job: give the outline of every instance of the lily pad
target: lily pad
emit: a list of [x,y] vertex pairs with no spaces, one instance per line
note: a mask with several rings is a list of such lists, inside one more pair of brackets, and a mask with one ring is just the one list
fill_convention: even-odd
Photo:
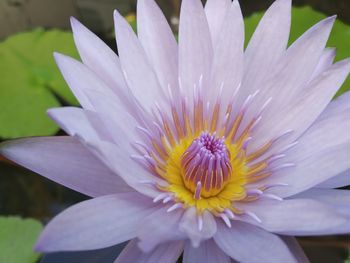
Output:
[[[293,42],[300,36],[309,28],[321,20],[327,17],[325,14],[318,12],[314,10],[310,7],[292,7],[292,22],[291,33],[289,43]],[[336,61],[338,61],[345,58],[350,57],[350,26],[337,19],[334,26],[329,40],[326,46],[333,47],[337,47],[337,52]],[[263,12],[258,12],[249,17],[245,18],[246,42],[247,44],[251,37],[258,23],[263,15]],[[344,93],[346,91],[350,90],[350,76],[346,81],[338,92],[337,95]]]
[[73,105],[77,104],[76,100],[63,79],[55,63],[52,55],[54,51],[58,51],[76,58],[79,57],[74,45],[72,34],[59,30],[52,30],[36,29],[30,32],[22,33],[11,36],[0,44],[0,70],[1,74],[0,83],[0,137],[5,138],[12,138],[26,136],[50,135],[55,134],[58,130],[56,124],[47,117],[46,112],[48,108],[60,106],[62,102],[66,104]]
[[0,262],[20,263],[25,262],[29,263],[36,262],[40,255],[37,253],[33,252],[33,247],[38,236],[42,229],[41,223],[33,219],[22,219],[18,217],[0,217]]

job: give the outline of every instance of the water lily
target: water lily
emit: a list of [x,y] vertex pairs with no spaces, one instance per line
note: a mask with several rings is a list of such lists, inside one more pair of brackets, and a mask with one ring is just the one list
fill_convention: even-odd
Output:
[[1,144],[1,153],[8,158],[48,178],[93,198],[68,208],[48,224],[37,242],[36,250],[46,252],[98,249],[131,240],[115,262],[175,262],[183,252],[183,262],[230,262],[231,258],[239,262],[308,262],[294,236],[350,233],[349,191],[333,189],[350,184],[349,168],[350,136],[350,92],[331,100],[350,72],[350,59],[334,63],[335,50],[325,48],[335,17],[326,18],[311,28],[287,48],[290,28],[291,0],[277,0],[266,12],[244,51],[244,24],[238,1],[222,0],[208,0],[204,9],[199,0],[182,0],[178,45],[163,14],[153,0],[139,0],[137,8],[138,36],[118,12],[114,13],[116,34],[119,57],[97,37],[75,19],[71,21],[76,45],[83,62],[55,53],[56,61],[66,81],[82,106],[50,109],[49,114],[70,136],[19,139]]

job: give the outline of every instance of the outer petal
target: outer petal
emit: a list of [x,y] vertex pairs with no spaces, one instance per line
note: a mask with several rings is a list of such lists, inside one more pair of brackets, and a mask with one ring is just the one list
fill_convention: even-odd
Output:
[[270,190],[273,193],[285,197],[295,194],[308,189],[349,169],[350,165],[348,160],[350,149],[350,124],[349,118],[350,114],[350,109],[339,114],[332,114],[321,118],[299,139],[299,144],[288,152],[288,162],[295,163],[297,166],[282,170],[274,176],[267,179],[268,183],[273,183],[280,182],[287,183],[289,187],[282,187]]
[[[320,22],[310,29],[302,36],[289,48],[273,78],[261,84],[264,88],[256,99],[256,105],[263,105],[269,98],[273,99],[264,112],[265,121],[260,124],[257,128],[254,135],[257,139],[252,142],[251,147],[255,148],[260,146],[270,139],[283,133],[287,130],[291,129],[295,132],[288,138],[291,140],[298,138],[312,123],[324,109],[345,79],[343,75],[347,75],[349,69],[346,61],[341,62],[329,71],[310,83],[310,87],[306,86],[322,54],[335,19],[335,17],[330,17]],[[312,111],[310,113],[301,115],[305,118],[300,119],[300,109]],[[309,101],[310,97],[314,99],[312,102],[320,100],[320,102],[311,107]],[[287,121],[280,124],[281,120]],[[294,110],[298,112],[290,113]],[[289,118],[285,120],[287,115]],[[333,85],[330,85],[331,80]]]
[[46,227],[39,238],[36,246],[36,250],[46,252],[84,250],[89,250],[103,248],[124,242],[135,237],[137,230],[140,226],[141,220],[155,209],[154,205],[151,200],[137,193],[126,193],[104,196],[82,202],[67,209],[53,219]]
[[137,236],[140,241],[138,246],[145,252],[151,251],[153,249],[158,245],[165,242],[177,240],[186,239],[186,235],[178,230],[179,222],[183,214],[182,209],[167,213],[168,206],[161,208],[148,216],[143,220],[143,227],[139,231]]
[[284,53],[287,47],[289,36],[291,17],[291,0],[276,0],[266,12],[254,33],[245,51],[245,57],[244,78],[242,84],[241,94],[240,98],[244,100],[247,95],[254,93],[256,90],[261,88],[261,84],[268,75],[269,77],[274,66]]
[[247,217],[243,219],[259,226],[270,232],[289,235],[316,235],[325,233],[325,231],[344,224],[347,220],[341,214],[331,207],[316,201],[307,199],[293,199],[281,201],[261,200],[251,203],[242,205],[242,208],[247,211],[253,212],[261,220],[261,224]]
[[116,11],[114,13],[115,29],[119,55],[122,68],[126,76],[126,80],[133,94],[146,110],[150,112],[153,107],[155,102],[161,103],[164,99],[164,93],[162,88],[159,84],[158,80],[152,66],[147,57],[144,50],[128,22]]
[[321,188],[338,188],[348,186],[350,185],[350,169],[344,172],[337,175],[321,183],[314,187]]
[[199,222],[197,213],[195,208],[192,207],[187,209],[182,218],[180,222],[180,226],[179,227],[181,231],[187,234],[192,243],[192,247],[198,247],[201,241],[211,238],[215,234],[217,230],[216,222],[213,216],[209,211],[205,211],[202,216],[202,229],[200,230]]
[[222,85],[222,93],[220,98],[222,106],[225,106],[233,97],[235,90],[237,90],[240,84],[243,72],[243,59],[244,37],[244,24],[242,15],[238,1],[234,1],[226,13],[224,20],[224,26],[221,31],[217,41],[214,45],[214,57],[212,69],[212,77],[213,79],[212,86],[207,92],[209,101],[215,102],[220,90],[220,86]]
[[198,86],[201,77],[203,77],[202,81],[203,89],[210,88],[205,85],[208,85],[211,66],[212,63],[213,51],[208,24],[206,18],[203,7],[200,0],[182,0],[179,29],[179,76],[185,93],[188,97],[191,103],[193,96],[194,85]]
[[191,244],[190,242],[187,242],[185,246],[183,258],[183,263],[191,263],[195,262],[206,263],[210,263],[214,262],[221,263],[230,263],[231,261],[230,257],[225,254],[216,244],[211,238],[210,240],[204,241],[198,248],[194,248]]
[[138,36],[143,47],[158,77],[161,86],[165,89],[169,85],[175,94],[178,93],[178,47],[173,33],[168,23],[161,10],[153,0],[141,0],[137,2],[137,18]]
[[213,44],[217,42],[223,27],[225,25],[224,20],[228,10],[230,9],[231,4],[231,0],[208,0],[206,3],[205,7],[205,11],[209,27],[212,40]]
[[310,263],[309,259],[306,256],[304,252],[298,242],[294,237],[284,236],[280,236],[280,237],[285,243],[294,256],[296,258],[297,262],[304,263]]
[[183,242],[180,241],[176,242],[171,242],[163,244],[159,246],[150,252],[146,253],[142,252],[137,245],[137,240],[135,239],[129,242],[129,243],[118,257],[114,263],[152,263],[156,262],[169,263],[175,263],[180,256],[183,250]]
[[286,245],[278,236],[254,226],[246,223],[235,221],[232,228],[228,228],[224,225],[222,223],[218,224],[218,229],[217,233],[214,237],[215,241],[222,250],[231,257],[240,262],[260,263],[262,259],[267,263],[278,263],[283,262],[285,263],[298,262]]
[[70,137],[43,137],[37,138],[20,139],[6,142],[1,144],[0,151],[2,155],[9,159],[54,181],[72,189],[82,193],[93,197],[115,193],[135,191],[126,185],[120,177],[113,173],[100,161],[85,148],[77,139]]
[[71,18],[71,24],[75,43],[83,63],[86,65],[100,77],[108,86],[111,89],[121,98],[121,102],[128,106],[130,110],[132,106],[130,99],[129,89],[128,88],[123,75],[119,60],[116,54],[99,38],[77,20],[75,18]]
[[334,60],[336,55],[336,49],[334,48],[327,48],[323,53],[310,79],[311,80],[315,78],[320,74],[325,71],[329,69],[333,63]]
[[336,210],[338,212],[350,218],[350,211],[349,207],[350,201],[350,190],[346,190],[326,189],[318,189],[314,188],[299,194],[294,197],[297,198],[304,198],[316,200],[326,204],[330,206]]

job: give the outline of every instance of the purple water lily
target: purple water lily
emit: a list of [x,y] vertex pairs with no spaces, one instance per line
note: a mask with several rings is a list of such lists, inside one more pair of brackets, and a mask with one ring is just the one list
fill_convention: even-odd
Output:
[[163,14],[153,0],[139,0],[137,8],[138,37],[118,11],[114,15],[119,57],[97,37],[76,20],[72,19],[74,38],[83,63],[60,54],[55,54],[56,61],[66,81],[83,108],[67,107],[49,110],[49,115],[71,136],[20,139],[3,143],[0,152],[8,158],[48,178],[93,198],[69,208],[49,222],[39,239],[35,249],[45,252],[98,249],[131,240],[115,262],[176,262],[183,251],[183,262],[309,262],[293,236],[339,234],[350,232],[350,191],[333,189],[350,184],[350,92],[330,101],[350,72],[350,59],[334,63],[335,50],[325,48],[335,17],[331,17],[319,22],[287,48],[290,28],[291,0],[277,0],[264,15],[246,49],[244,51],[244,24],[238,0],[208,0],[204,9],[199,0],[182,0],[178,45]]

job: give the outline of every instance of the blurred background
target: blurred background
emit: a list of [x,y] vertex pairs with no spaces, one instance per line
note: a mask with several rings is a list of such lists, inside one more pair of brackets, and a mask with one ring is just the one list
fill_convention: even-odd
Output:
[[[116,51],[112,15],[114,9],[118,9],[135,28],[136,0],[0,0],[0,141],[27,136],[44,136],[65,134],[45,115],[48,108],[78,104],[61,77],[52,57],[52,51],[58,51],[78,58],[70,31],[69,17],[74,16],[99,36]],[[43,226],[55,215],[67,207],[87,198],[87,197],[61,186],[1,158],[0,163],[0,262],[101,262],[112,262],[121,247],[104,250],[81,253],[61,253],[45,256],[32,253],[32,247]],[[294,0],[293,19],[291,42],[309,27],[326,16],[337,14],[338,18],[328,46],[336,46],[338,51],[337,60],[350,56],[350,0]],[[312,262],[349,262],[348,257],[350,246],[350,238],[346,236],[330,236],[332,237],[304,238],[299,240],[306,251]],[[274,0],[241,0],[240,2],[246,22],[246,34],[248,40],[263,13]],[[157,0],[176,34],[181,0]],[[350,89],[349,78],[338,94]]]

